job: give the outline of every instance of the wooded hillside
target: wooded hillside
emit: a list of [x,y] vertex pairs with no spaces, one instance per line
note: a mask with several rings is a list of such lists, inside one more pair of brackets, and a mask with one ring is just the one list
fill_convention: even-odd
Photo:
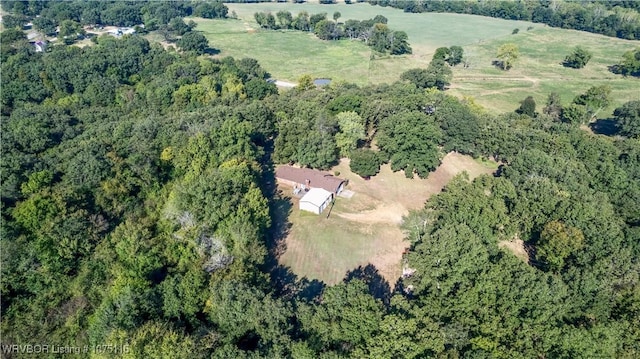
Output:
[[[364,87],[347,84],[301,87],[279,93],[264,69],[253,59],[214,58],[194,52],[169,51],[136,35],[98,38],[94,46],[82,48],[60,44],[38,54],[22,36],[9,37],[2,32],[2,154],[0,158],[2,203],[1,268],[2,345],[44,344],[74,346],[116,345],[127,350],[94,357],[187,358],[313,358],[604,357],[635,358],[640,356],[640,158],[638,101],[628,102],[609,119],[623,131],[612,136],[596,135],[579,126],[610,94],[603,88],[584,89],[572,104],[558,103],[550,93],[549,103],[527,112],[497,114],[433,88],[425,90],[408,81]],[[393,169],[425,177],[449,150],[502,162],[496,176],[482,176],[470,182],[462,175],[404,220],[403,229],[411,243],[407,265],[416,272],[381,293],[380,276],[351,273],[342,284],[330,286],[298,276],[277,264],[274,244],[278,231],[274,210],[274,166],[282,162],[323,169],[335,164],[341,155],[361,154],[365,148],[378,151],[372,162],[390,162]],[[516,257],[503,244],[521,240],[529,260]]]

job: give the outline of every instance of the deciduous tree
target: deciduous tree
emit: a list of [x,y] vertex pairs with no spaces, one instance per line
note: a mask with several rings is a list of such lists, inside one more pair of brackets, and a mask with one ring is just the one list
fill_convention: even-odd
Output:
[[362,177],[367,178],[376,175],[379,171],[381,162],[380,157],[377,152],[375,152],[369,149],[358,149],[351,152],[350,157],[350,170]]
[[202,33],[193,31],[189,31],[179,40],[178,40],[177,44],[182,50],[187,51],[193,51],[199,54],[204,54],[209,47],[209,44],[207,39]]
[[621,61],[617,64],[612,66],[611,69],[614,73],[618,73],[627,76],[640,76],[640,49],[636,49],[624,53]]
[[359,141],[363,140],[367,137],[365,135],[364,120],[355,112],[350,111],[348,112],[342,112],[337,114],[336,116],[340,130],[336,135],[336,144],[340,151],[340,156],[347,157],[357,146]]
[[612,90],[610,86],[606,85],[602,85],[600,86],[594,86],[588,89],[585,93],[580,95],[575,98],[573,102],[578,105],[581,105],[585,107],[588,120],[594,119],[600,111],[608,106],[610,102],[610,96]]
[[516,111],[516,113],[521,114],[523,114],[532,117],[536,117],[537,113],[536,112],[536,103],[532,96],[527,96],[522,102],[521,100],[520,106]]
[[536,246],[537,250],[535,255],[542,260],[549,269],[555,272],[559,271],[563,269],[567,258],[575,252],[580,250],[585,244],[584,234],[577,228],[569,226],[560,221],[551,221],[545,225],[540,235],[540,239]]
[[557,93],[553,92],[549,94],[546,103],[546,105],[543,110],[543,113],[549,116],[556,121],[560,121],[561,119],[563,108],[561,102],[560,97]]
[[563,66],[568,67],[579,69],[584,67],[588,63],[592,56],[590,52],[583,48],[579,46],[577,46],[572,53],[566,56],[563,62]]
[[630,101],[615,109],[614,114],[620,134],[633,138],[640,138],[640,101]]
[[451,66],[455,66],[462,62],[462,60],[464,56],[464,52],[462,47],[458,46],[451,46],[449,49],[449,54],[446,60],[449,65]]
[[508,43],[503,45],[498,48],[496,56],[500,61],[501,68],[504,70],[508,70],[511,69],[514,63],[519,57],[519,51],[518,46],[512,43]]
[[440,162],[438,146],[442,135],[440,130],[431,117],[417,111],[406,111],[384,119],[380,125],[377,143],[385,157],[391,162],[391,167],[393,171],[404,170],[406,177],[411,178],[416,173],[422,178],[426,177],[430,171],[435,169]]
[[281,10],[276,13],[276,17],[278,21],[280,28],[285,29],[289,29],[292,25],[293,21],[293,17],[291,13],[292,12]]

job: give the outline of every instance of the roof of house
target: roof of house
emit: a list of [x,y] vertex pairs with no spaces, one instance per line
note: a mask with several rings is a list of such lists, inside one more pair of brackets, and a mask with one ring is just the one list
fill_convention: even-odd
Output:
[[300,200],[300,202],[308,202],[312,204],[317,207],[321,207],[325,203],[327,199],[331,197],[332,193],[322,188],[311,188]]
[[331,192],[336,192],[339,187],[346,180],[334,176],[330,173],[306,168],[299,168],[288,166],[280,166],[276,168],[276,177],[302,184],[305,184],[308,179],[310,187],[315,188],[322,188]]

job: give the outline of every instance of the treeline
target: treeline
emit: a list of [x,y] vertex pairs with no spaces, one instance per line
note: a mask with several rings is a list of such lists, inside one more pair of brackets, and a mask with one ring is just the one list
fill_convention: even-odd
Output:
[[[343,83],[321,88],[303,80],[298,88],[278,94],[267,73],[253,59],[211,59],[167,50],[140,37],[100,38],[93,47],[55,46],[50,52],[34,53],[28,43],[3,34],[3,41],[12,38],[2,62],[2,154],[0,158],[2,275],[1,294],[3,345],[49,343],[74,346],[127,345],[128,353],[116,357],[222,358],[280,357],[285,358],[349,357],[359,358],[490,357],[610,357],[633,358],[640,356],[640,143],[640,104],[633,100],[613,112],[623,131],[616,137],[595,136],[562,119],[567,104],[551,103],[539,114],[492,114],[468,99],[460,100],[439,90],[419,88],[410,81],[362,87]],[[462,175],[404,220],[403,229],[412,245],[407,264],[416,271],[391,289],[371,265],[345,273],[345,281],[330,288],[274,265],[273,242],[279,235],[281,200],[275,197],[273,165],[290,162],[325,169],[341,156],[364,157],[363,164],[389,162],[393,169],[425,177],[449,150],[503,162],[495,176],[483,176],[470,183]],[[596,109],[598,88],[576,95],[575,105]],[[460,51],[454,47],[440,49],[432,62],[455,62]],[[500,247],[521,241],[529,257],[522,260]]]
[[290,29],[313,32],[317,37],[323,40],[354,39],[359,39],[376,51],[382,53],[389,53],[393,55],[408,54],[412,53],[407,34],[403,31],[393,31],[387,25],[387,18],[379,14],[372,19],[360,21],[350,19],[343,23],[337,21],[342,15],[338,12],[333,13],[333,21],[327,19],[327,13],[309,14],[304,11],[298,13],[294,18],[290,11],[278,11],[275,16],[269,12],[259,12],[254,14],[255,20],[261,27],[267,29]]
[[192,15],[205,18],[226,18],[229,9],[220,1],[136,1],[132,2],[82,1],[1,1],[2,9],[12,14],[3,16],[3,25],[8,28],[21,27],[31,20],[34,27],[48,35],[55,34],[57,26],[61,25],[64,21],[73,21],[82,25],[134,26],[144,24],[144,28],[149,31],[155,30],[162,26],[167,25],[174,19]]
[[407,0],[367,0],[371,5],[388,6],[402,9],[406,12],[418,13],[425,12],[441,12],[469,14],[493,17],[511,20],[521,20],[547,24],[548,26],[586,31],[626,39],[640,39],[640,17],[637,2],[631,1],[595,1],[591,0],[575,1],[537,1],[533,0],[515,1],[429,1]]

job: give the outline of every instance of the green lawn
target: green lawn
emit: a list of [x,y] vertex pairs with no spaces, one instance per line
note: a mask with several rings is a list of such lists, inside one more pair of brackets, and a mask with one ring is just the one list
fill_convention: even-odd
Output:
[[[280,260],[282,264],[292,268],[299,277],[303,277],[319,279],[328,284],[336,284],[344,279],[348,271],[356,268],[361,265],[366,266],[375,257],[378,250],[385,247],[385,238],[381,235],[395,229],[385,224],[374,224],[366,226],[360,223],[347,220],[336,215],[332,215],[327,219],[328,208],[320,215],[298,210],[297,200],[288,219],[292,225],[291,235],[287,243],[287,249]],[[336,207],[344,206],[347,200],[339,198]],[[401,265],[397,262],[397,269],[395,275],[397,275]]]
[[369,48],[363,44],[346,40],[330,42],[319,40],[313,34],[294,31],[255,31],[257,24],[236,20],[209,20],[194,18],[198,25],[197,29],[204,32],[210,41],[211,46],[221,51],[218,56],[232,56],[237,58],[250,57],[257,59],[264,68],[276,78],[282,80],[295,81],[303,74],[310,74],[317,77],[327,77],[337,79],[351,80],[361,78],[366,79],[368,70],[367,65],[370,53]]
[[[570,30],[550,28],[545,25],[468,15],[431,13],[411,14],[395,9],[359,4],[348,5],[342,4],[329,5],[279,3],[227,4],[230,10],[236,12],[240,20],[216,20],[194,19],[198,24],[197,29],[204,32],[213,47],[221,51],[218,56],[253,57],[275,78],[294,82],[303,74],[356,83],[360,85],[396,81],[404,70],[417,67],[426,67],[437,47],[457,45],[463,46],[470,68],[456,67],[450,93],[459,96],[471,96],[488,109],[500,111],[513,111],[527,95],[532,95],[541,109],[548,94],[555,90],[566,103],[593,85],[607,84],[612,87],[614,102],[608,110],[601,113],[603,117],[611,116],[612,109],[628,100],[640,98],[638,79],[626,78],[609,73],[606,67],[616,62],[624,52],[640,46],[640,42],[619,39]],[[372,57],[370,49],[361,42],[348,40],[324,41],[317,39],[313,34],[290,31],[267,31],[259,29],[252,16],[256,11],[270,11],[274,13],[281,10],[288,10],[295,14],[300,11],[312,13],[327,12],[329,19],[336,10],[342,14],[341,20],[371,18],[378,14],[386,16],[392,29],[407,31],[413,51],[413,55]],[[506,72],[491,66],[498,46],[512,41],[519,46],[521,55],[511,70]],[[585,69],[579,70],[564,68],[560,63],[574,45],[580,45],[593,52],[594,56]],[[520,28],[519,34],[511,35],[514,28]]]

